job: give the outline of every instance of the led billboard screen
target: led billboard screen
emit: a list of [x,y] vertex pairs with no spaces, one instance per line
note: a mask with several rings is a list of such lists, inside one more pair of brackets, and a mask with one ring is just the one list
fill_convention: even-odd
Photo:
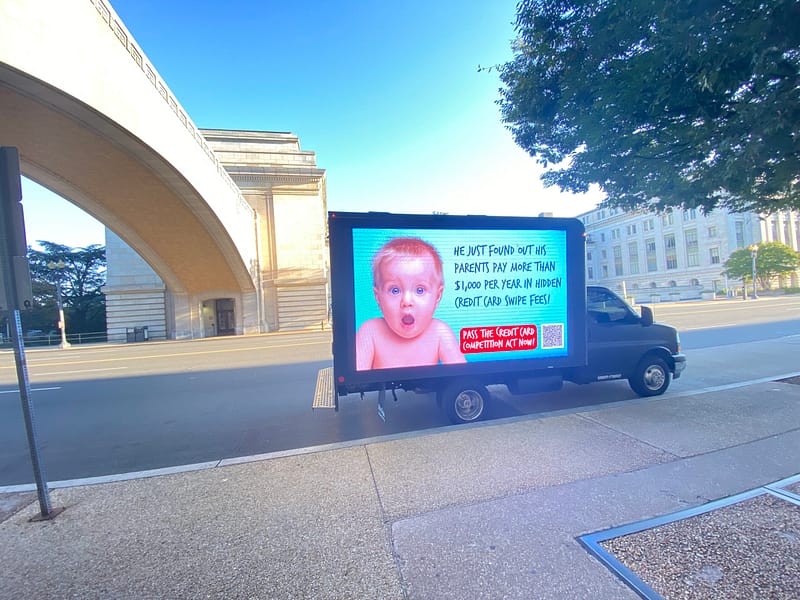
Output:
[[462,373],[483,373],[522,368],[539,369],[585,363],[585,297],[583,225],[574,219],[330,213],[335,372],[339,373],[339,383],[362,383]]

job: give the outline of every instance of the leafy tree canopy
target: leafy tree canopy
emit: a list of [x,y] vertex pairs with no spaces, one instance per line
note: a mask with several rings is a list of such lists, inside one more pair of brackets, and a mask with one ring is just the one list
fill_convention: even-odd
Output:
[[[28,255],[32,279],[47,282],[55,286],[56,281],[60,277],[62,295],[65,304],[69,305],[79,298],[90,295],[101,294],[100,289],[105,283],[105,272],[106,262],[105,247],[100,245],[93,245],[83,248],[74,248],[64,245],[46,241],[37,241],[43,250],[29,249]],[[51,269],[48,265],[52,263],[58,264],[60,262],[64,263],[63,269]]]
[[[777,242],[757,243],[756,270],[756,276],[762,288],[768,289],[773,278],[779,275],[791,273],[800,267],[800,254],[787,245]],[[740,248],[732,252],[725,264],[725,273],[730,277],[752,281],[752,256],[750,248]]]
[[[47,330],[55,327],[56,283],[60,280],[62,299],[67,317],[67,328],[70,333],[104,331],[106,327],[105,318],[105,299],[100,288],[105,284],[106,266],[105,246],[93,245],[83,248],[74,248],[56,243],[39,240],[38,244],[43,250],[29,248],[28,255],[31,274],[34,300],[34,309],[22,317],[29,321],[26,326]],[[51,269],[47,265],[64,263],[63,269]]]
[[517,143],[546,166],[543,183],[574,192],[586,192],[591,184],[598,184],[607,194],[606,204],[624,208],[681,206],[709,211],[718,206],[735,211],[773,212],[784,209],[800,209],[800,4],[795,0],[632,0],[623,3],[606,0],[521,0],[518,6],[513,60],[500,67],[502,115]]

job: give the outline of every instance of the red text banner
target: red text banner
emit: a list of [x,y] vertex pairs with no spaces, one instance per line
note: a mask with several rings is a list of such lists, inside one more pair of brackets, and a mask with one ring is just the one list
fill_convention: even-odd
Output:
[[500,352],[522,350],[532,350],[537,348],[537,325],[511,325],[507,326],[474,327],[460,329],[460,351],[465,354],[471,353]]

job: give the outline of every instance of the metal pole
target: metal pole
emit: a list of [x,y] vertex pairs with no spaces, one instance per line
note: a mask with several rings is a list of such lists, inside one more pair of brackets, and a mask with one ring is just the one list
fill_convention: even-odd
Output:
[[62,512],[63,508],[52,509],[45,475],[39,453],[38,433],[32,405],[25,355],[23,348],[21,319],[19,309],[13,309],[14,325],[12,332],[13,344],[20,396],[34,476],[37,488],[37,492],[40,508],[40,516],[33,520],[47,520],[53,518]]
[[60,346],[62,349],[70,347],[66,337],[66,326],[64,313],[61,294],[61,281],[59,276],[57,280],[56,288],[57,294],[57,301],[59,317],[59,321],[61,340]]
[[66,326],[61,291],[61,284],[63,272],[65,265],[60,259],[58,263],[52,261],[47,264],[47,266],[54,274],[56,282],[56,297],[59,321],[58,324],[60,331],[61,342],[59,347],[63,349],[71,347],[66,338]]
[[756,299],[758,298],[757,293],[757,288],[756,284],[757,272],[756,264],[757,254],[757,246],[753,246],[751,251],[752,263],[752,268],[753,290],[753,298]]
[[[24,219],[21,206],[17,206],[21,201],[19,161],[17,148],[0,148],[0,239],[0,274],[4,282],[6,298],[0,299],[8,306],[9,318],[13,316],[14,322],[11,332],[20,397],[40,507],[40,515],[31,520],[50,520],[62,512],[64,508],[52,509],[47,484],[39,454],[38,438],[30,395],[30,389],[25,356],[20,313],[20,291],[16,277],[20,274],[15,258],[23,259],[27,268],[27,259],[25,253]],[[30,276],[25,268],[24,276],[28,281]],[[27,286],[24,280],[20,285]]]

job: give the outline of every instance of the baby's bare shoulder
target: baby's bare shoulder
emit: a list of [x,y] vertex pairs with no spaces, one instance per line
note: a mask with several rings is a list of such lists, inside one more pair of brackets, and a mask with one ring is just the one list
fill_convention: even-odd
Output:
[[446,334],[451,336],[455,335],[452,328],[445,322],[441,320],[433,318],[432,325],[437,334],[437,335]]
[[378,334],[385,330],[386,324],[383,318],[372,318],[362,323],[358,330],[358,335],[370,335]]

